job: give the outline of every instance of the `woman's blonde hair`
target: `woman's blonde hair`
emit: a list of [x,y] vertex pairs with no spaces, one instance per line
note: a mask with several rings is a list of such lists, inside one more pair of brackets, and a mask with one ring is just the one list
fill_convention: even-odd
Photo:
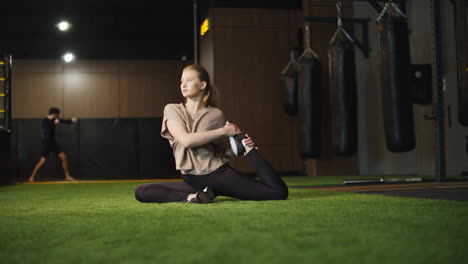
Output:
[[210,77],[207,71],[203,66],[196,64],[186,66],[183,70],[183,71],[188,70],[193,70],[197,72],[197,75],[200,80],[200,81],[204,81],[206,82],[206,86],[204,90],[205,94],[203,98],[204,103],[213,107],[217,107],[217,102],[218,92],[217,88],[211,83],[210,78]]

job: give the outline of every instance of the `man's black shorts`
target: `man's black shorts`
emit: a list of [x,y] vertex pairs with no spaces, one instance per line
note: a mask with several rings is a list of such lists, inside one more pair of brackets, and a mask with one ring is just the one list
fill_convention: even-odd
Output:
[[60,146],[57,142],[42,142],[42,157],[43,157],[47,158],[51,152],[56,154],[57,155],[63,151]]

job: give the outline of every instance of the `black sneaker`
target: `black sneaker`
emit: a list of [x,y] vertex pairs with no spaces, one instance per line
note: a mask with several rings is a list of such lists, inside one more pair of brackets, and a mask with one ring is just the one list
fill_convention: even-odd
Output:
[[190,200],[186,200],[186,203],[212,203],[212,201],[215,197],[214,193],[212,191],[209,187],[206,187],[205,189],[196,193],[195,197]]
[[238,135],[231,136],[229,137],[230,141],[231,148],[234,155],[237,156],[244,154],[246,151],[245,147],[242,142],[242,140],[248,138],[241,134],[236,134]]

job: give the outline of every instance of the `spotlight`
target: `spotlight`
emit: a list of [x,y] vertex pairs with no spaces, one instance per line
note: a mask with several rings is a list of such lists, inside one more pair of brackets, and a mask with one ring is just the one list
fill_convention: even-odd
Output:
[[63,56],[63,60],[67,63],[68,63],[74,60],[75,58],[75,56],[71,53],[67,53]]
[[61,21],[61,22],[57,24],[57,28],[58,27],[60,31],[67,31],[71,26],[71,24],[66,21]]

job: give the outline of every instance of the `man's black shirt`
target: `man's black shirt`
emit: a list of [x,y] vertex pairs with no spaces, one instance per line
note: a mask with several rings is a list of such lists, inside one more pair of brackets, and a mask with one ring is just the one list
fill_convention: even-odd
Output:
[[[53,119],[48,119],[46,116],[45,118],[41,120],[41,132],[42,142],[45,143],[50,143],[55,142],[55,118]],[[60,123],[64,123],[67,124],[72,123],[71,119],[59,119]]]

